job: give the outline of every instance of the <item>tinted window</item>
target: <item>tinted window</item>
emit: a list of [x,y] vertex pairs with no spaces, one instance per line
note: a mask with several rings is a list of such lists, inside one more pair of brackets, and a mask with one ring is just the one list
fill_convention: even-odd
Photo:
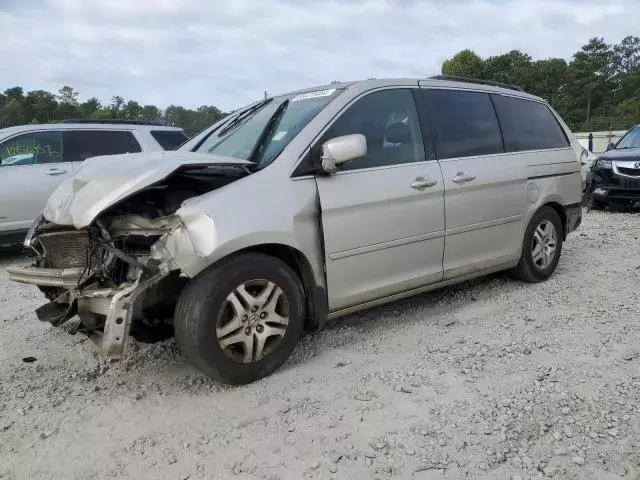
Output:
[[429,90],[425,92],[429,112],[433,120],[436,136],[436,150],[439,158],[450,158],[494,154],[503,152],[502,138],[494,109],[488,94],[475,92],[450,90]]
[[0,144],[0,166],[25,165],[63,162],[63,156],[62,134],[58,131],[42,131],[23,134],[11,138]]
[[367,140],[367,154],[364,158],[355,160],[344,165],[341,170],[349,170],[414,162],[425,161],[425,156],[419,121],[412,93],[409,89],[395,89],[372,93],[354,103],[345,113],[341,115],[322,137],[321,144],[332,138],[350,134],[363,134]]
[[174,150],[188,139],[185,133],[181,131],[163,130],[156,130],[150,132],[153,137],[161,146],[165,150]]
[[93,131],[73,130],[65,133],[65,147],[69,158],[75,162],[81,161],[94,156],[141,152],[141,148],[137,141],[131,132],[125,131]]
[[569,143],[556,118],[546,105],[538,102],[517,98],[498,95],[493,95],[494,104],[501,125],[505,148],[507,152],[569,147]]

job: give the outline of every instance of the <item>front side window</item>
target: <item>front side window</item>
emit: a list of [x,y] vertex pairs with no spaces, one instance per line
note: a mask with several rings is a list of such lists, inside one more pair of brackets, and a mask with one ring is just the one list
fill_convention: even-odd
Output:
[[623,136],[615,147],[615,149],[623,149],[640,148],[640,127],[636,126],[630,130]]
[[74,162],[81,162],[91,157],[106,155],[111,155],[129,153],[137,153],[143,151],[131,131],[85,130],[71,130],[65,133],[65,145],[68,158]]
[[63,162],[62,139],[62,134],[58,131],[42,131],[22,134],[11,138],[5,141],[0,144],[0,167],[53,163]]
[[457,90],[434,90],[425,91],[429,112],[435,126],[436,136],[436,146],[438,157],[442,159],[496,154],[503,152],[503,147],[500,129],[490,97],[486,93]]
[[545,104],[525,99],[499,95],[492,95],[493,100],[503,134],[505,150],[509,152],[561,148],[569,147],[569,141],[554,115]]
[[198,145],[194,151],[251,161],[255,163],[257,168],[263,168],[270,164],[313,118],[343,91],[340,89],[330,89],[320,91],[298,94],[292,94],[269,99],[255,105],[253,110],[245,109],[222,124]]
[[362,98],[349,107],[324,134],[320,141],[320,145],[332,138],[352,134],[363,134],[367,141],[367,153],[365,157],[342,165],[341,170],[350,170],[425,161],[425,154],[420,125],[415,103],[410,89],[391,89],[374,92]]

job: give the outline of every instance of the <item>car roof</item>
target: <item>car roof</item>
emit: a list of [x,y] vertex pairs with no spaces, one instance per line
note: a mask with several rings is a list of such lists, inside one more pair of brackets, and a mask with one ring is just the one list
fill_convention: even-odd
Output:
[[110,130],[153,131],[159,130],[166,131],[178,131],[182,132],[183,128],[169,126],[126,123],[96,123],[89,122],[85,123],[60,123],[38,124],[31,124],[8,127],[0,130],[0,138],[17,133],[32,131],[53,130]]
[[526,98],[539,101],[546,102],[544,99],[525,92],[517,87],[490,82],[472,79],[465,79],[461,77],[451,77],[437,76],[439,77],[419,78],[396,78],[372,79],[330,83],[302,89],[286,93],[281,95],[292,95],[330,89],[346,89],[357,88],[363,91],[388,86],[412,85],[421,86],[428,88],[443,88],[472,90]]

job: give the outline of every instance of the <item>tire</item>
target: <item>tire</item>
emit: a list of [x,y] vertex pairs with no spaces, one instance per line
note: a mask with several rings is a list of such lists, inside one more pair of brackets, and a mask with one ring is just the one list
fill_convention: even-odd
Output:
[[602,200],[592,199],[591,202],[591,210],[605,210],[607,205],[607,202]]
[[202,272],[184,288],[177,303],[174,324],[177,344],[187,360],[214,380],[231,385],[247,384],[269,375],[281,366],[291,354],[303,332],[305,315],[305,295],[299,278],[289,266],[275,257],[258,253],[248,253],[235,256]]
[[[563,240],[563,227],[559,214],[551,207],[545,206],[536,212],[530,222],[525,233],[521,257],[519,263],[513,272],[513,275],[520,280],[532,283],[537,283],[547,280],[555,271],[561,255]],[[553,258],[549,259],[548,256],[538,257],[535,261],[533,256],[534,247],[540,244],[540,236],[537,232],[538,228],[543,226],[547,226],[552,225],[555,232],[555,247]],[[544,229],[541,231],[550,231]],[[549,245],[552,243],[549,239]]]

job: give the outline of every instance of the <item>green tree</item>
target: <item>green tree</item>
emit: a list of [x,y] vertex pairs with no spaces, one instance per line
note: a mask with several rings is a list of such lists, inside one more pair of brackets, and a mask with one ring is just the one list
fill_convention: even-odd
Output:
[[137,102],[130,100],[122,107],[119,118],[122,118],[128,120],[142,120],[142,108]]
[[448,75],[466,76],[520,85],[527,91],[546,99],[557,110],[572,129],[628,129],[632,124],[640,122],[640,37],[627,36],[617,45],[610,45],[602,38],[592,38],[568,61],[558,58],[543,59],[534,61],[530,56],[517,50],[483,59],[470,50],[463,50],[443,63],[442,72]]
[[445,61],[442,66],[442,74],[453,76],[462,76],[476,78],[483,78],[484,70],[484,62],[474,51],[467,49],[456,54],[450,59]]
[[56,120],[58,108],[58,104],[54,95],[49,92],[42,90],[38,90],[29,92],[24,99],[25,118],[34,123],[46,123]]
[[65,103],[74,106],[78,106],[78,92],[73,89],[72,87],[68,86],[63,86],[58,93],[58,99],[60,103]]
[[528,90],[535,85],[532,81],[532,72],[533,66],[531,57],[517,50],[513,50],[505,54],[491,57],[484,61],[482,77],[486,79],[490,79],[504,83],[518,85]]
[[102,110],[102,106],[99,100],[95,97],[91,97],[86,101],[79,105],[79,109],[80,113],[83,118],[101,118],[100,114]]
[[161,110],[157,107],[153,105],[144,105],[141,110],[141,119],[145,121],[154,122],[162,122],[162,114]]

